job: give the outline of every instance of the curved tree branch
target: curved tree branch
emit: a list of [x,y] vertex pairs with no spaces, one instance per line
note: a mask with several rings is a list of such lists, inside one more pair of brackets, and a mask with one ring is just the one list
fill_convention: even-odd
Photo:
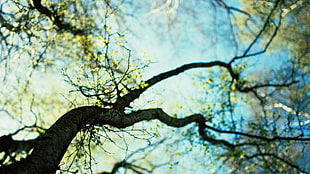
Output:
[[11,135],[8,135],[0,137],[0,152],[4,152],[4,155],[2,159],[0,159],[1,164],[9,158],[9,160],[15,162],[16,159],[15,158],[16,154],[21,153],[29,153],[31,149],[35,146],[36,142],[36,139],[30,140],[13,140],[12,136]]
[[[119,98],[118,99],[116,103],[114,104],[114,108],[124,112],[124,107],[129,107],[130,103],[134,100],[138,98],[144,92],[149,88],[158,83],[164,80],[177,75],[191,69],[198,68],[203,68],[217,66],[221,67],[226,68],[230,75],[232,79],[232,81],[236,80],[237,82],[239,79],[239,74],[235,72],[231,65],[231,61],[227,63],[220,61],[214,61],[210,62],[197,62],[186,64],[183,65],[177,68],[157,75],[145,81],[145,86],[141,85],[137,88],[131,91],[127,94]],[[236,88],[237,86],[238,91],[243,92],[251,92],[255,94],[256,92],[255,90],[259,88],[270,87],[287,87],[291,85],[296,83],[298,81],[293,81],[289,83],[279,84],[259,84],[249,87],[243,87],[237,84]],[[258,94],[256,96],[259,98]]]
[[226,68],[229,72],[232,78],[238,80],[240,75],[236,74],[231,66],[231,65],[221,61],[214,61],[210,62],[199,62],[187,64],[185,64],[175,69],[162,73],[158,75],[154,76],[146,81],[145,82],[146,86],[139,87],[139,88],[134,90],[127,94],[122,97],[119,98],[114,107],[123,111],[125,107],[129,106],[129,105],[132,101],[136,99],[146,90],[150,87],[161,81],[177,75],[191,69],[198,68],[203,68],[217,66]]
[[195,115],[181,119],[172,118],[160,109],[145,110],[132,113],[132,114],[127,115],[114,109],[106,109],[95,106],[86,106],[71,110],[65,114],[55,122],[37,142],[31,155],[20,161],[10,165],[1,167],[0,169],[0,173],[27,173],[31,174],[42,173],[55,173],[61,160],[73,138],[75,137],[78,131],[88,124],[95,125],[103,125],[107,124],[119,128],[124,128],[132,125],[138,122],[145,120],[159,119],[161,121],[173,127],[181,127],[194,122],[204,121],[204,118],[200,115]]
[[264,47],[263,50],[257,52],[251,53],[249,53],[255,44],[257,44],[259,40],[262,37],[263,33],[267,28],[270,24],[272,17],[276,10],[282,0],[277,0],[274,4],[274,5],[266,19],[263,26],[258,33],[254,39],[249,45],[243,53],[243,55],[239,56],[235,56],[234,59],[233,57],[229,63],[230,64],[239,59],[242,59],[247,57],[256,56],[266,52],[270,45],[273,40],[277,34],[282,20],[282,11],[280,12],[279,17],[279,22],[276,26],[273,32],[268,41]]
[[75,137],[77,132],[86,124],[92,124],[96,118],[101,116],[105,119],[98,119],[101,121],[105,121],[109,122],[111,118],[106,110],[98,107],[79,107],[81,108],[74,109],[68,112],[55,122],[37,142],[31,155],[24,159],[19,162],[14,163],[10,165],[1,167],[0,169],[0,173],[31,173],[35,174],[44,173],[54,173],[58,169],[58,165],[63,156],[72,140]]
[[25,159],[10,165],[1,167],[0,169],[0,173],[25,173],[29,173],[33,174],[40,173],[53,173],[58,170],[58,166],[69,145],[74,137],[76,136],[77,132],[87,125],[110,125],[119,128],[123,128],[134,125],[136,123],[146,120],[152,120],[156,119],[164,123],[169,126],[176,127],[183,127],[192,123],[197,123],[199,127],[199,133],[202,139],[216,145],[223,145],[233,150],[237,146],[225,140],[214,139],[206,134],[206,128],[221,133],[228,133],[241,135],[250,137],[251,138],[256,138],[267,141],[282,140],[301,140],[294,138],[277,137],[271,138],[264,138],[259,136],[243,133],[231,131],[225,131],[214,128],[205,124],[206,121],[202,114],[194,114],[184,118],[175,118],[170,116],[161,109],[152,109],[142,110],[126,114],[115,109],[106,109],[95,106],[86,106],[71,110],[65,114],[55,122],[37,142],[31,155]]
[[299,81],[292,81],[288,83],[278,84],[257,84],[253,86],[249,87],[245,87],[243,88],[239,86],[237,86],[237,87],[240,93],[241,92],[250,92],[260,88],[269,87],[279,88],[284,87],[288,87],[292,85],[297,83]]
[[[12,171],[27,173],[50,173],[54,172],[58,169],[58,165],[73,138],[82,127],[89,124],[92,125],[110,125],[119,128],[124,128],[132,125],[140,121],[157,119],[169,126],[176,127],[182,127],[192,123],[197,123],[199,127],[199,132],[201,139],[209,142],[215,145],[223,145],[233,150],[237,145],[231,143],[225,140],[212,138],[206,134],[206,130],[212,130],[217,132],[245,136],[251,138],[263,140],[268,142],[278,140],[294,140],[309,141],[309,138],[291,137],[273,137],[269,138],[235,131],[228,131],[222,130],[206,125],[206,121],[202,114],[196,114],[183,118],[172,118],[161,109],[152,109],[136,111],[129,114],[124,114],[124,108],[130,104],[134,100],[138,98],[145,90],[159,82],[188,70],[195,68],[218,66],[226,68],[233,80],[239,81],[239,74],[235,73],[230,64],[218,61],[204,63],[202,62],[186,64],[175,69],[159,74],[145,81],[146,85],[131,91],[118,99],[111,109],[107,109],[94,106],[87,106],[74,109],[65,114],[59,119],[46,132],[39,140],[31,155],[24,160],[21,161],[8,166],[1,167],[0,172],[5,171],[5,172]],[[260,85],[249,88],[243,88],[249,90],[245,92],[253,91],[257,88],[272,86],[279,86],[267,84],[268,85]]]
[[86,34],[85,30],[81,29],[71,25],[70,23],[66,23],[56,12],[53,12],[46,7],[43,6],[41,2],[41,0],[33,0],[33,8],[37,9],[40,13],[46,15],[53,23],[55,25],[61,30],[68,31],[75,35],[84,35]]
[[249,156],[245,156],[246,159],[256,158],[261,156],[264,157],[272,157],[293,168],[294,168],[299,171],[303,173],[308,173],[308,172],[301,168],[297,165],[288,160],[277,155],[272,153],[259,153]]

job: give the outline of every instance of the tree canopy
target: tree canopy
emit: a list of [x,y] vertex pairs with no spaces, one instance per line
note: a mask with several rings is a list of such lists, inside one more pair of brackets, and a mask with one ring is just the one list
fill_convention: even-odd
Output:
[[305,0],[246,0],[235,1],[213,0],[189,1],[172,0],[162,1],[105,0],[101,1],[71,0],[7,0],[0,3],[0,74],[1,80],[0,105],[0,173],[187,173],[310,173],[309,159],[310,139],[309,45],[309,2]]

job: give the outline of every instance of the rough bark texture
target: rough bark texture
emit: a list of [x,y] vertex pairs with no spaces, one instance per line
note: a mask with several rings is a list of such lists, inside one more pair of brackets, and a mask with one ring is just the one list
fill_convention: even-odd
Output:
[[[214,62],[186,64],[170,71],[165,72],[153,77],[146,81],[148,86],[136,89],[119,98],[112,108],[108,109],[102,108],[95,106],[86,106],[77,108],[70,111],[57,120],[36,143],[32,154],[25,159],[7,166],[0,167],[0,174],[5,173],[27,173],[32,174],[45,173],[55,173],[61,160],[72,140],[76,135],[78,131],[86,125],[108,125],[120,128],[124,128],[144,120],[150,120],[157,119],[169,126],[176,127],[182,127],[193,122],[197,123],[199,128],[198,130],[202,140],[208,141],[209,143],[217,145],[222,145],[232,150],[236,147],[247,144],[246,143],[236,144],[231,143],[227,140],[217,139],[207,135],[205,131],[211,130],[220,133],[231,134],[249,137],[250,138],[262,140],[269,142],[277,140],[292,140],[309,141],[309,138],[291,137],[263,137],[240,132],[222,130],[206,125],[205,118],[201,114],[196,114],[183,118],[172,118],[161,109],[150,109],[133,112],[129,114],[124,114],[124,108],[130,104],[134,100],[138,98],[146,90],[150,87],[163,80],[181,73],[187,70],[195,68],[218,66],[223,67],[229,72],[232,79],[238,81],[239,75],[233,71],[231,65],[220,61],[214,61]],[[237,85],[237,89],[242,92],[248,92],[255,91],[256,88],[260,88],[267,85],[258,85],[251,88],[242,88]],[[276,86],[275,84],[269,84],[266,86]],[[247,89],[251,89],[248,91],[242,91]],[[286,84],[281,84],[281,86],[288,85]]]
[[40,174],[55,173],[59,168],[58,166],[70,143],[80,129],[87,124],[98,125],[103,125],[107,124],[119,128],[124,128],[144,120],[148,120],[157,119],[170,126],[177,127],[181,127],[193,122],[204,123],[204,118],[200,115],[194,115],[181,119],[171,117],[160,109],[153,109],[137,111],[126,115],[114,109],[105,109],[95,106],[87,106],[74,109],[70,111],[57,120],[46,132],[44,136],[39,140],[31,155],[19,162],[6,166],[0,167],[0,173],[3,174],[11,173]]
[[[165,72],[153,77],[145,82],[149,85],[146,87],[134,90],[120,98],[119,98],[112,109],[106,109],[95,106],[87,106],[74,109],[65,114],[59,119],[48,129],[43,137],[39,141],[30,156],[23,160],[10,165],[1,167],[0,169],[0,173],[27,173],[31,174],[40,173],[54,173],[58,169],[58,165],[72,140],[80,129],[87,124],[96,125],[103,125],[107,124],[119,128],[124,128],[144,120],[158,119],[169,126],[177,127],[181,127],[193,122],[199,123],[199,132],[202,137],[204,136],[204,130],[206,127],[203,115],[194,115],[181,119],[171,117],[160,109],[141,110],[130,114],[126,114],[123,112],[125,107],[129,105],[132,101],[138,98],[146,89],[163,80],[181,73],[189,69],[205,67],[219,66],[227,68],[233,78],[237,78],[237,76],[229,65],[223,62],[217,61],[204,63],[195,63],[187,64],[170,71]],[[205,137],[209,142],[214,143],[223,142]]]
[[70,111],[64,115],[59,119],[47,130],[45,134],[38,142],[31,155],[25,159],[21,161],[8,166],[1,167],[0,173],[33,173],[31,174],[40,173],[54,173],[58,169],[58,165],[63,156],[67,149],[71,141],[75,136],[77,132],[81,129],[84,124],[90,123],[94,120],[93,118],[101,112],[104,113],[105,110],[97,107],[81,107]]

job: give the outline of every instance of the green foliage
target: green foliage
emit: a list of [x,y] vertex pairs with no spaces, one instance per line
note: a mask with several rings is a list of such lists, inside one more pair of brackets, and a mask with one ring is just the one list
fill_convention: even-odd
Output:
[[[228,7],[223,1],[205,2],[187,1],[180,5],[181,1],[169,1],[151,4],[140,1],[137,5],[144,5],[145,10],[141,12],[137,9],[137,15],[125,13],[134,8],[135,1],[96,1],[70,0],[36,1],[42,3],[40,8],[31,1],[22,0],[1,2],[0,17],[1,28],[0,33],[1,54],[0,59],[0,76],[5,82],[0,101],[3,105],[0,109],[1,113],[17,121],[19,126],[28,125],[40,134],[51,124],[54,117],[72,108],[83,105],[95,105],[110,109],[118,99],[134,90],[144,89],[150,86],[144,79],[144,69],[153,61],[131,51],[128,47],[129,35],[133,35],[130,30],[122,31],[133,18],[144,20],[143,12],[150,10],[145,16],[158,15],[160,20],[156,28],[166,32],[173,31],[173,37],[178,36],[180,40],[171,40],[178,48],[178,42],[185,40],[187,45],[176,51],[178,55],[182,55],[184,48],[203,47],[202,56],[208,51],[206,42],[211,43],[210,49],[215,56],[218,52],[226,52],[230,56],[230,50],[224,48],[228,42],[230,46],[235,47],[235,59],[227,64],[232,67],[213,67],[200,71],[193,76],[194,86],[198,92],[192,98],[192,105],[186,105],[171,96],[166,96],[160,92],[156,96],[162,97],[162,101],[152,96],[146,99],[142,96],[124,111],[128,113],[144,108],[156,108],[163,105],[169,98],[173,98],[176,113],[170,115],[174,118],[183,118],[186,112],[202,114],[206,121],[205,135],[200,135],[198,125],[191,125],[177,130],[168,128],[161,123],[150,121],[137,124],[127,129],[118,129],[108,126],[87,125],[78,133],[61,164],[61,173],[88,172],[93,172],[94,165],[102,167],[102,158],[109,168],[99,168],[109,171],[117,161],[130,161],[126,167],[138,173],[152,171],[163,166],[170,172],[185,172],[178,166],[188,166],[188,172],[200,165],[203,169],[197,171],[216,173],[215,166],[234,173],[268,172],[281,173],[302,171],[307,165],[298,166],[304,159],[309,160],[308,156],[298,149],[309,148],[309,144],[299,141],[292,141],[285,139],[271,139],[275,137],[303,137],[309,134],[306,126],[309,114],[309,21],[309,2],[301,0],[287,1],[280,0],[242,1],[243,7],[239,9]],[[274,68],[257,68],[264,58],[267,47],[269,52],[285,53],[286,58]],[[160,149],[148,151],[145,146],[150,147],[154,137],[161,138],[167,135],[170,141],[157,144]],[[205,17],[206,9],[214,12],[211,20]],[[224,42],[222,47],[212,46],[218,41]],[[249,54],[262,49],[263,51],[249,57]],[[167,26],[161,27],[162,21],[167,21]],[[233,144],[234,148],[228,147],[225,142]],[[168,42],[166,38],[161,41],[163,45]],[[221,13],[227,12],[227,20]],[[196,26],[189,29],[187,23]],[[222,57],[223,62],[230,59]],[[190,35],[191,40],[183,35]],[[141,151],[150,152],[142,155]],[[189,54],[195,54],[193,49]]]

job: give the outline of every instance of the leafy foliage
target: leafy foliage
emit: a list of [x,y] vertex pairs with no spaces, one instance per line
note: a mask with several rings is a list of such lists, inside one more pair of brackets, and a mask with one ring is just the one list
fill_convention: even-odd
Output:
[[[106,171],[113,173],[129,171],[134,173],[171,172],[179,173],[201,167],[195,171],[243,173],[259,172],[286,173],[309,173],[309,164],[303,163],[309,159],[309,84],[309,39],[308,34],[309,2],[301,0],[291,1],[278,0],[248,1],[241,1],[242,6],[237,4],[230,5],[221,0],[211,1],[156,1],[152,4],[148,2],[124,1],[72,1],[11,0],[0,3],[0,40],[1,44],[0,67],[0,74],[5,87],[1,93],[1,116],[18,123],[14,132],[2,133],[0,148],[2,153],[1,168],[16,164],[22,158],[28,159],[36,149],[34,142],[46,141],[46,136],[59,121],[49,128],[56,116],[71,109],[65,116],[77,112],[85,106],[89,106],[104,112],[106,118],[114,116],[114,120],[104,124],[100,122],[102,114],[96,111],[91,122],[81,125],[59,166],[59,173],[97,172]],[[174,69],[160,73],[146,80],[146,71],[153,61],[129,48],[135,38],[139,38],[148,27],[157,30],[147,34],[160,40],[162,45],[172,43],[177,59],[187,50],[194,58],[196,48],[204,58],[209,50],[211,57],[221,57],[217,60],[203,58],[202,62],[184,64]],[[188,76],[194,81],[187,94],[193,97],[183,97],[181,101],[164,92],[155,92],[158,83],[172,77],[196,68],[205,68]],[[164,107],[170,97],[176,113],[168,113],[159,108]],[[210,17],[206,17],[205,12],[208,8],[210,12]],[[184,78],[181,88],[186,91]],[[163,82],[165,88],[171,88],[168,83]],[[155,138],[164,138],[159,141],[154,143]],[[179,129],[167,128],[167,125]],[[197,125],[189,125],[193,121]],[[268,66],[260,65],[267,62]]]

